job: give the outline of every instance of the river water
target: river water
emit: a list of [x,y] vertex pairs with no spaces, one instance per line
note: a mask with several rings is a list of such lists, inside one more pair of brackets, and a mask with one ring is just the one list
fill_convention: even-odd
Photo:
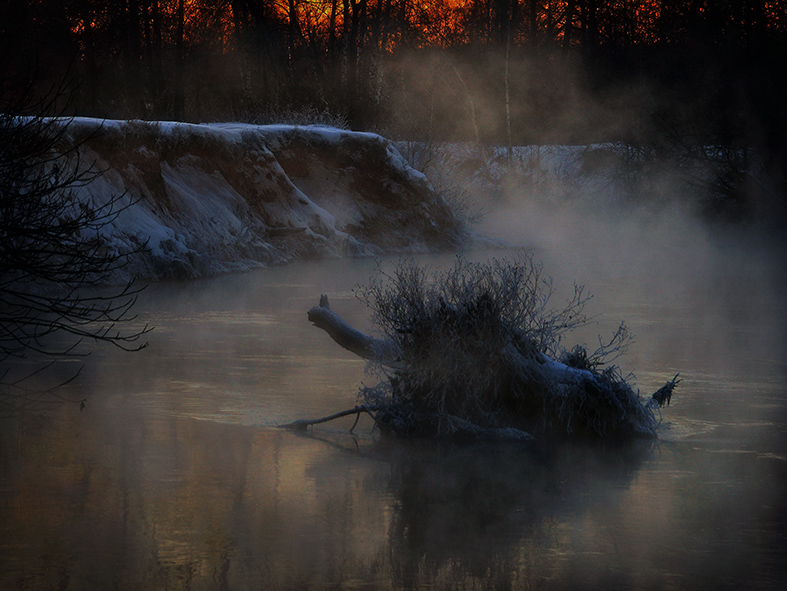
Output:
[[[364,373],[364,364],[307,322],[306,311],[326,292],[334,309],[360,328],[369,328],[367,312],[351,290],[374,273],[375,261],[322,261],[194,282],[151,285],[135,308],[141,320],[155,326],[148,349],[129,355],[99,347],[64,395],[87,399],[85,410],[66,404],[42,424],[3,424],[0,464],[0,589],[778,589],[787,584],[787,319],[780,266],[755,248],[667,241],[633,250],[630,236],[619,236],[601,248],[543,227],[536,253],[559,288],[577,279],[595,296],[590,308],[599,317],[577,340],[591,342],[624,320],[637,338],[620,366],[634,372],[642,393],[650,393],[680,371],[683,380],[665,413],[659,440],[609,448],[578,445],[535,451],[515,445],[380,441],[365,419],[350,434],[351,417],[298,434],[274,426],[298,418],[323,416],[353,406],[359,385],[376,379]],[[428,256],[419,260],[430,267],[450,263],[451,257]],[[467,254],[470,259],[504,255],[500,252]]]

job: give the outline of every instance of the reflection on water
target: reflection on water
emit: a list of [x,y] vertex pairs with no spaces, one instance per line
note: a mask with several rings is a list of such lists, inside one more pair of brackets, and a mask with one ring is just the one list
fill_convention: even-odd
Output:
[[[569,567],[577,557],[570,547],[572,536],[582,536],[583,519],[589,511],[605,513],[608,506],[616,507],[642,461],[649,455],[650,443],[639,442],[633,446],[611,450],[568,447],[549,453],[534,452],[517,446],[497,445],[444,449],[421,445],[407,447],[397,444],[391,452],[391,489],[396,500],[389,538],[392,574],[395,582],[403,587],[449,583],[459,586],[469,578],[495,587],[507,582],[515,588],[571,583]],[[601,547],[589,552],[601,556]]]
[[488,589],[777,589],[787,582],[787,421],[785,307],[772,277],[756,266],[718,265],[661,286],[644,271],[636,276],[613,269],[597,276],[585,267],[547,260],[548,271],[570,269],[555,282],[586,282],[604,315],[583,339],[626,319],[638,338],[623,367],[636,370],[642,391],[651,391],[680,370],[684,380],[665,416],[661,440],[614,447],[567,446],[539,450],[515,445],[460,445],[375,440],[366,422],[349,435],[352,418],[301,435],[273,428],[276,423],[333,412],[354,405],[357,387],[366,380],[363,364],[308,324],[305,313],[323,291],[330,294],[333,307],[362,328],[369,325],[366,312],[349,290],[370,275],[374,261],[313,263],[194,283],[150,286],[138,311],[143,320],[157,326],[148,349],[134,356],[99,350],[72,393],[89,399],[84,413],[67,406],[45,426],[4,424],[0,440],[0,589]]

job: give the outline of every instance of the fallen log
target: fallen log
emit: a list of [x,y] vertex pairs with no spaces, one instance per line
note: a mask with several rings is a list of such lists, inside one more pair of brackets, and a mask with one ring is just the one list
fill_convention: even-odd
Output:
[[[399,348],[389,341],[372,337],[354,328],[331,308],[327,295],[322,294],[318,305],[308,311],[307,316],[314,326],[323,330],[338,344],[345,349],[365,359],[374,361],[390,367],[397,367]],[[538,353],[531,359],[527,359],[514,349],[508,349],[507,354],[519,357],[516,361],[522,365],[536,368],[543,373],[544,378],[560,382],[573,382],[584,379],[594,379],[593,374],[588,370],[572,367],[553,360],[542,353]]]
[[384,340],[374,338],[354,328],[331,309],[327,295],[322,294],[319,301],[319,305],[310,309],[307,314],[308,320],[312,322],[314,326],[323,330],[339,345],[349,351],[365,359],[372,360],[388,365],[394,365],[397,357],[397,351],[394,345]]
[[382,431],[401,436],[469,436],[483,439],[493,433],[515,435],[519,438],[572,436],[607,437],[654,436],[660,423],[660,407],[670,402],[677,375],[645,403],[616,365],[608,362],[623,351],[630,336],[623,323],[609,342],[590,354],[581,344],[568,351],[561,345],[565,332],[583,324],[582,307],[585,301],[581,288],[575,288],[575,295],[561,312],[547,309],[549,283],[540,279],[540,269],[527,254],[514,262],[496,261],[489,264],[471,264],[458,261],[454,269],[428,276],[420,267],[406,262],[388,275],[358,293],[373,311],[373,321],[384,338],[375,338],[353,327],[331,309],[326,294],[308,313],[309,320],[342,347],[368,361],[372,372],[383,379],[376,386],[360,388],[359,399],[365,404],[315,421],[295,421],[290,428],[303,428],[344,416],[368,412]]

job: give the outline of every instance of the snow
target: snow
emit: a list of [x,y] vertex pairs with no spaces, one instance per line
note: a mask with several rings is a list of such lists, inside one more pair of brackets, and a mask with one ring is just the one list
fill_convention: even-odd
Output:
[[127,207],[103,230],[108,248],[116,250],[136,249],[124,271],[112,279],[120,282],[133,278],[198,277],[284,263],[304,257],[368,256],[385,252],[435,251],[458,244],[467,237],[426,177],[408,166],[391,142],[376,134],[355,132],[323,126],[253,125],[238,123],[191,124],[187,123],[101,120],[80,117],[68,121],[66,138],[79,148],[81,166],[92,164],[104,173],[90,184],[75,191],[77,198],[98,207],[121,195],[117,205]]

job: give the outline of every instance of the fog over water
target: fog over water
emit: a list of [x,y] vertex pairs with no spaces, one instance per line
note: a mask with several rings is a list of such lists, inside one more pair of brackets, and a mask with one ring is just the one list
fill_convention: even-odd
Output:
[[[368,312],[351,291],[375,272],[373,259],[316,261],[192,282],[151,284],[138,302],[139,321],[156,326],[147,349],[132,355],[98,348],[64,395],[87,400],[85,410],[66,404],[47,425],[3,425],[0,461],[0,588],[7,589],[493,589],[781,589],[787,582],[787,313],[784,261],[745,233],[724,233],[674,211],[604,214],[582,204],[525,206],[511,199],[486,216],[480,231],[533,250],[557,288],[555,306],[576,280],[595,296],[587,307],[595,321],[572,337],[590,345],[625,321],[637,339],[619,363],[647,396],[678,372],[683,379],[663,417],[659,440],[615,447],[571,445],[545,450],[503,444],[453,445],[430,442],[379,441],[366,419],[350,434],[351,418],[312,429],[306,436],[274,427],[297,418],[322,416],[355,405],[358,386],[376,379],[364,373],[364,362],[340,348],[307,321],[306,312],[326,292],[334,309],[360,329],[369,329]],[[453,255],[420,255],[417,262],[432,267],[453,264]],[[505,256],[505,250],[464,252],[472,261]]]

